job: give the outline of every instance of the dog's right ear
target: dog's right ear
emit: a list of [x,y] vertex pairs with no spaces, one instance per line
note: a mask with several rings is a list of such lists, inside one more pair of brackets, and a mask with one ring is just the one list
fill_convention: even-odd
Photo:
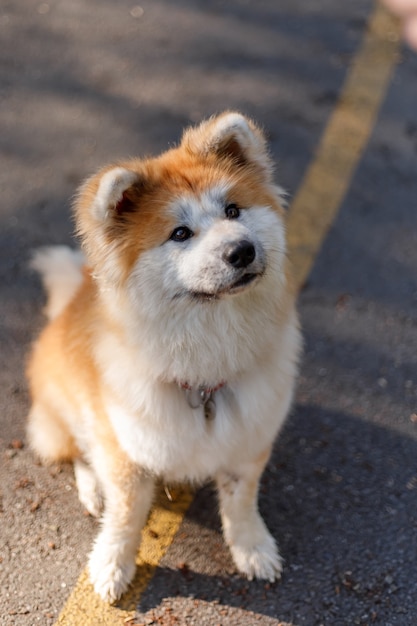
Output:
[[[123,167],[114,167],[102,174],[98,181],[98,185],[95,192],[90,208],[92,214],[99,222],[106,222],[109,218],[119,216],[134,210],[135,206],[135,197],[139,195],[142,182],[141,178],[138,173]],[[89,184],[87,180],[85,187]]]
[[95,268],[103,265],[111,253],[111,250],[121,242],[131,216],[137,211],[141,204],[143,194],[147,186],[145,174],[138,169],[133,169],[121,165],[106,168],[87,180],[81,187],[77,195],[74,205],[74,212],[77,233],[80,238],[89,263]]
[[102,170],[84,182],[75,199],[74,210],[79,234],[83,235],[83,232],[91,227],[99,228],[114,221],[135,210],[139,203],[145,184],[144,177],[138,172],[122,166],[115,166]]

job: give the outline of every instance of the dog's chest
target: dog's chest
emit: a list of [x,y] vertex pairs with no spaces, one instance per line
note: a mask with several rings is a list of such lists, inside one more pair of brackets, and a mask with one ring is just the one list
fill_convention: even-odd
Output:
[[216,474],[219,470],[232,466],[247,455],[252,456],[258,447],[262,448],[262,443],[257,433],[256,423],[241,411],[239,399],[227,386],[211,394],[206,398],[197,399],[197,395],[180,388],[165,389],[154,395],[150,394],[147,404],[140,412],[131,412],[118,403],[108,403],[108,414],[121,446],[132,460],[152,473],[171,481],[193,480],[202,481]]

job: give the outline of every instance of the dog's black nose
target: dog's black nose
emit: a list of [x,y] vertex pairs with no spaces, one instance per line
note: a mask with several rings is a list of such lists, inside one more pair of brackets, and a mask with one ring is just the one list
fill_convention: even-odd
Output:
[[247,267],[254,261],[256,254],[255,248],[253,244],[246,240],[242,240],[236,243],[232,243],[227,246],[223,253],[223,260],[237,269]]

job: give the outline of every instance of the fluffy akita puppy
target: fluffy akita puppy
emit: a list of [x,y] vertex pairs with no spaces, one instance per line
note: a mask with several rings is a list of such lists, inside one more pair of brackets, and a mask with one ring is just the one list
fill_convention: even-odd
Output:
[[224,535],[238,570],[248,576],[272,581],[280,576],[282,564],[279,552],[257,509],[258,483],[292,399],[300,339],[286,252],[282,190],[273,184],[272,169],[262,132],[248,119],[236,112],[227,112],[185,132],[180,145],[153,159],[125,161],[104,169],[81,186],[75,205],[75,217],[86,260],[80,254],[62,246],[39,251],[33,265],[41,272],[49,295],[47,310],[49,322],[34,347],[27,371],[33,400],[28,429],[32,446],[44,460],[73,459],[80,500],[92,515],[98,516],[103,508],[101,528],[89,558],[89,572],[96,591],[108,602],[119,598],[133,578],[139,538],[150,508],[156,478],[167,482],[216,480]]

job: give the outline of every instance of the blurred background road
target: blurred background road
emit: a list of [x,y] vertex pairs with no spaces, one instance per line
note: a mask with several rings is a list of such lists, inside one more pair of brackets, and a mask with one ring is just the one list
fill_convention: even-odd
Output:
[[[0,622],[8,626],[54,625],[84,566],[98,523],[85,514],[77,498],[71,466],[42,467],[26,446],[25,421],[29,402],[24,375],[25,356],[42,323],[43,294],[38,279],[26,269],[31,250],[43,244],[72,243],[71,199],[80,181],[100,166],[121,157],[157,153],[178,140],[184,126],[230,107],[254,117],[268,132],[279,183],[295,197],[339,99],[341,89],[375,6],[367,0],[339,3],[329,0],[153,0],[112,2],[108,0],[3,0],[0,9],[0,364]],[[198,492],[175,538],[140,599],[134,619],[119,612],[111,623],[215,626],[292,624],[296,626],[414,625],[417,608],[417,216],[417,54],[399,46],[396,67],[375,127],[299,299],[305,347],[296,401],[263,480],[259,504],[287,563],[281,584],[248,583],[236,573],[221,538],[215,500],[209,485]],[[80,626],[105,623],[92,609],[77,619]],[[342,154],[349,142],[346,136],[339,147]],[[60,624],[76,624],[63,614]],[[395,28],[386,37],[396,40]]]

